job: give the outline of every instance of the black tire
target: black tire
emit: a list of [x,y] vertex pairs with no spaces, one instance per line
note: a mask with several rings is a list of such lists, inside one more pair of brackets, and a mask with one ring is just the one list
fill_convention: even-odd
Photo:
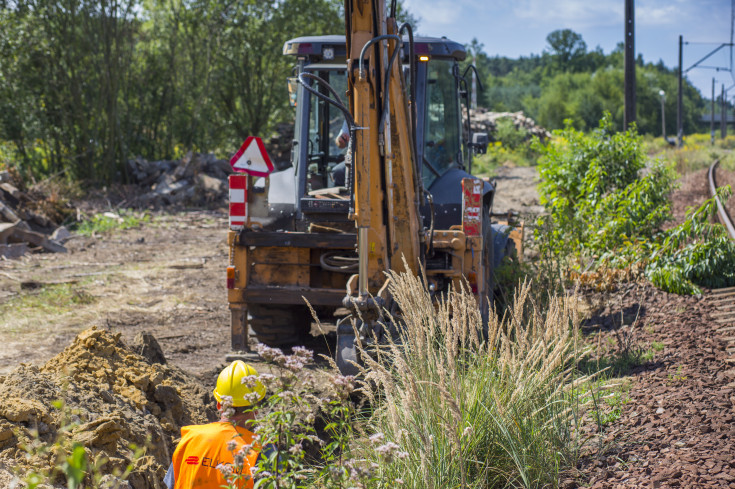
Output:
[[311,314],[307,307],[301,306],[248,304],[249,325],[252,333],[258,341],[269,346],[274,347],[299,343],[305,339],[309,333],[311,325]]

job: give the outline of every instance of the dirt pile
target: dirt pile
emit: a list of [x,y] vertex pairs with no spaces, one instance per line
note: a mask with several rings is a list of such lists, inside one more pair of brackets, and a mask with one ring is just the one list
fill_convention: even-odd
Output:
[[[212,396],[207,389],[178,368],[152,363],[135,353],[120,341],[120,335],[93,328],[81,333],[69,347],[40,368],[23,364],[6,376],[0,378],[0,390],[3,394],[0,404],[0,463],[37,469],[51,463],[50,455],[33,457],[28,463],[20,446],[32,439],[31,430],[36,429],[42,442],[51,443],[56,440],[61,426],[70,419],[76,425],[70,432],[71,439],[84,445],[90,460],[107,459],[101,473],[110,473],[116,469],[124,469],[134,457],[134,445],[147,448],[145,455],[135,461],[135,468],[129,480],[133,489],[157,489],[162,487],[162,481],[182,426],[203,423],[216,419]],[[62,401],[64,406],[61,410],[52,406],[53,401]]]

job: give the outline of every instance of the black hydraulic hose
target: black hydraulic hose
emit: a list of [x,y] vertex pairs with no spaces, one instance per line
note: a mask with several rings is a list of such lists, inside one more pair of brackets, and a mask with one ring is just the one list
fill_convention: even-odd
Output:
[[389,17],[395,18],[397,10],[397,0],[392,0],[391,2],[390,13]]
[[[337,93],[326,80],[312,73],[302,72],[298,77],[299,81],[307,91],[313,94],[319,98],[337,107],[344,115],[349,127],[352,128],[356,126],[355,122],[347,107],[346,107]],[[326,87],[334,97],[334,98],[329,97],[326,95],[317,91],[304,81],[306,79],[311,79]]]
[[407,30],[409,42],[409,61],[410,89],[409,98],[411,106],[412,123],[411,124],[413,149],[417,159],[418,152],[417,149],[417,128],[416,91],[416,67],[413,32],[412,26],[408,23],[403,23],[398,30],[399,36],[405,30]]
[[402,48],[402,39],[397,35],[387,35],[378,36],[368,41],[363,47],[360,54],[359,67],[360,75],[363,76],[363,64],[366,50],[375,43],[382,40],[391,39],[396,40],[398,44],[389,61],[385,78],[383,92],[383,104],[379,128],[379,134],[381,137],[384,133],[384,127],[387,114],[389,110],[389,92],[388,94],[390,75],[390,71],[394,62]]

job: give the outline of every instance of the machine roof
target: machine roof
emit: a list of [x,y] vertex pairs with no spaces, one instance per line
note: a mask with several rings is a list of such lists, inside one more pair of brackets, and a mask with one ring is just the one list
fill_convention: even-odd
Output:
[[[322,36],[307,36],[295,38],[285,42],[283,49],[283,54],[316,57],[326,59],[333,59],[324,55],[326,49],[332,49],[332,57],[346,57],[345,36],[341,35],[324,35]],[[466,51],[463,45],[444,37],[440,38],[426,37],[414,37],[415,54],[420,55],[425,54],[438,57],[452,57],[463,61],[466,56]],[[404,55],[408,55],[408,38],[404,35]]]

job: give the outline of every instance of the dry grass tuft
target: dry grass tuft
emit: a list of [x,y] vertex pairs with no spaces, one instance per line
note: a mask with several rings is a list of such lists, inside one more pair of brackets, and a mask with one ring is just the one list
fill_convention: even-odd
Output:
[[398,334],[379,348],[375,359],[365,354],[364,389],[376,409],[369,420],[369,426],[408,452],[409,456],[381,467],[387,478],[401,477],[407,487],[435,488],[456,487],[529,487],[556,486],[559,472],[575,463],[577,453],[574,427],[579,407],[574,388],[589,379],[576,377],[578,318],[576,297],[549,299],[548,310],[540,310],[529,295],[532,286],[526,282],[518,288],[511,306],[501,318],[492,308],[485,326],[475,300],[468,289],[451,290],[436,305],[420,279],[409,274],[392,273],[391,293],[401,312]]

